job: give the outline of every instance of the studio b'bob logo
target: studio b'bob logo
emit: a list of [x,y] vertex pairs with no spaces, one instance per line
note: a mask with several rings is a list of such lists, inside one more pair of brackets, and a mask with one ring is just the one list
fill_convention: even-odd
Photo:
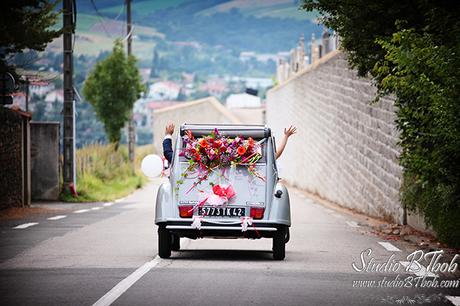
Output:
[[[445,273],[453,273],[457,272],[459,255],[457,254],[448,262],[443,262],[444,255],[444,251],[442,250],[427,252],[421,250],[417,250],[411,253],[406,258],[408,263],[403,265],[401,261],[397,260],[393,254],[384,261],[379,261],[372,256],[373,252],[372,248],[369,248],[361,252],[359,263],[353,262],[352,267],[356,272],[375,273],[389,273],[410,272],[414,273],[425,270],[427,272],[436,273],[440,272]],[[428,264],[426,268],[425,268],[424,264]]]

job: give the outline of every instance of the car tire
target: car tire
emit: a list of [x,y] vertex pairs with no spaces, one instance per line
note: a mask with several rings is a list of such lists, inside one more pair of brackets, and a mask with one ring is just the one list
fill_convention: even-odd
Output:
[[165,225],[160,225],[158,229],[158,254],[160,258],[169,258],[171,254],[171,235],[169,231],[163,226]]
[[286,227],[279,227],[275,233],[273,237],[273,258],[276,260],[284,260],[285,256],[286,233]]
[[290,239],[290,230],[288,226],[286,229],[285,243],[288,243]]
[[172,234],[171,237],[172,242],[171,243],[171,249],[174,251],[179,251],[180,249],[180,237],[176,235]]

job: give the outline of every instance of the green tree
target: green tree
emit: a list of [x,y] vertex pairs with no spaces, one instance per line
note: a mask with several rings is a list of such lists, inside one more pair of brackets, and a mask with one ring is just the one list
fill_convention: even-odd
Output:
[[421,34],[412,29],[404,29],[393,34],[392,39],[377,41],[386,52],[385,59],[376,63],[373,73],[379,81],[378,83],[380,94],[395,93],[397,97],[396,104],[398,110],[397,125],[400,131],[400,143],[403,150],[400,159],[405,171],[402,202],[408,207],[422,211],[441,239],[457,246],[460,246],[460,230],[457,223],[460,218],[460,139],[460,107],[458,100],[460,93],[460,37],[452,37],[453,44],[441,44],[434,35],[426,33]]
[[121,130],[129,118],[135,101],[140,98],[140,94],[144,91],[144,86],[141,82],[141,78],[136,63],[136,59],[132,56],[127,57],[123,50],[123,43],[118,39],[114,44],[113,50],[110,56],[96,64],[94,70],[90,73],[85,82],[83,88],[83,93],[85,97],[93,106],[97,116],[102,122],[109,140],[117,145],[121,137]]
[[25,49],[31,49],[41,51],[45,49],[46,45],[61,34],[61,30],[53,28],[56,23],[59,12],[54,9],[59,1],[35,0],[26,0],[22,1],[12,0],[2,0],[0,3],[0,40],[1,44],[0,53],[0,70],[5,70],[9,68],[6,62],[8,55],[20,52]]
[[358,69],[361,76],[369,73],[373,76],[378,90],[378,97],[393,93],[396,97],[397,115],[396,124],[400,131],[400,143],[402,150],[400,161],[404,171],[404,179],[401,194],[402,203],[408,208],[422,212],[428,224],[432,225],[440,239],[454,246],[460,246],[460,228],[457,223],[460,218],[460,118],[460,105],[457,100],[460,95],[460,19],[460,8],[456,2],[444,0],[438,1],[415,0],[403,1],[379,0],[370,1],[358,0],[305,0],[303,7],[308,10],[316,9],[321,13],[323,22],[341,35],[342,46],[349,56],[350,64]]

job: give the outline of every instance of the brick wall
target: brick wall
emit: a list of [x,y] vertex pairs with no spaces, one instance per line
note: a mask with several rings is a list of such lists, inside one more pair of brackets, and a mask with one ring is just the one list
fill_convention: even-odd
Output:
[[382,99],[379,103],[370,104],[376,91],[369,79],[358,77],[356,71],[349,69],[345,55],[340,52],[334,52],[327,55],[311,67],[268,92],[267,103],[267,124],[281,137],[283,128],[292,124],[298,127],[298,134],[290,138],[284,154],[279,160],[281,171],[280,175],[292,184],[315,193],[340,205],[374,216],[401,223],[403,214],[399,199],[399,192],[402,171],[398,163],[399,148],[397,144],[398,136],[394,123],[395,116],[392,98]]
[[154,111],[152,120],[153,124],[153,141],[154,147],[157,153],[162,154],[162,143],[164,136],[164,130],[167,123],[172,122],[176,125],[176,130],[173,139],[175,139],[178,130],[181,124],[186,123],[239,123],[240,121],[231,113],[214,97],[210,97],[173,106]]
[[24,186],[23,149],[23,143],[24,137],[23,133],[24,119],[20,114],[0,106],[0,209],[11,207],[22,207],[24,203]]

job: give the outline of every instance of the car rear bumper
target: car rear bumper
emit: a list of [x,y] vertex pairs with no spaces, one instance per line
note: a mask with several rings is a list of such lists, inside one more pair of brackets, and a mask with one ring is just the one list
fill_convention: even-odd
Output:
[[[212,226],[201,226],[199,230],[215,230],[230,231],[234,231],[236,228],[232,226],[214,226],[210,225]],[[197,230],[199,229],[190,226],[182,225],[168,225],[167,224],[166,229],[177,230]],[[257,231],[255,230],[262,231],[267,231],[272,232],[277,231],[277,228],[273,227],[261,227],[257,228],[256,226],[254,227],[248,227],[247,230],[250,231]]]
[[175,219],[157,224],[164,227],[168,230],[182,237],[188,237],[194,239],[202,237],[224,237],[247,238],[271,238],[277,232],[280,227],[286,227],[286,225],[271,222],[264,220],[253,220],[251,225],[250,223],[244,231],[240,220],[230,221],[202,220],[199,228],[192,226],[192,220]]

